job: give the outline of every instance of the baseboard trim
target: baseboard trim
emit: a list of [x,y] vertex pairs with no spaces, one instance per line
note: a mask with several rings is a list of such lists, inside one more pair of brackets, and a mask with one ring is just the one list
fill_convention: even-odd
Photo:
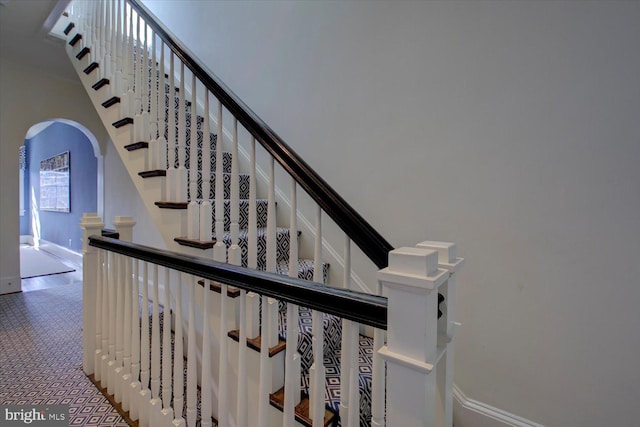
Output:
[[453,392],[454,398],[453,419],[454,427],[503,427],[507,426],[518,427],[545,427],[543,425],[481,402],[468,398],[454,383]]
[[5,277],[0,279],[0,295],[6,294],[10,293],[21,292],[21,277]]
[[83,261],[82,254],[69,249],[49,241],[43,240],[39,240],[39,248],[59,257],[70,261],[79,265],[82,265]]

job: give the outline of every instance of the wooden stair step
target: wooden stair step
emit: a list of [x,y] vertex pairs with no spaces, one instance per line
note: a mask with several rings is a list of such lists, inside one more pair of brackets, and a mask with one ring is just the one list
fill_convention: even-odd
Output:
[[76,56],[77,59],[80,60],[85,56],[91,51],[89,47],[84,47]]
[[68,35],[70,32],[75,26],[76,25],[72,22],[68,24],[64,31],[63,31],[65,35]]
[[96,69],[99,68],[99,64],[97,62],[93,62],[83,70],[84,73],[88,75]]
[[[269,349],[269,357],[272,357],[286,349],[286,341],[279,338],[278,344],[270,348]],[[247,347],[259,352],[261,351],[261,336],[258,336],[254,338],[247,338]],[[234,341],[239,342],[239,330],[233,330],[228,333],[228,337],[232,338]]]
[[[307,427],[312,427],[312,420],[310,419],[309,402],[310,402],[308,397],[304,396],[295,408],[295,417],[297,421]],[[274,407],[284,412],[284,404],[285,398],[284,387],[270,394],[270,404]],[[338,419],[337,415],[325,407],[324,422],[324,426],[327,427],[335,424]]]
[[136,150],[148,148],[149,145],[148,142],[142,141],[126,145],[123,147],[128,151],[134,151]]
[[112,124],[115,128],[119,128],[124,126],[126,125],[133,124],[134,122],[133,118],[129,117],[126,117],[117,121]]
[[188,202],[172,202],[162,201],[158,201],[154,203],[157,206],[164,209],[177,209],[182,210],[187,209],[188,205]]
[[[240,294],[240,289],[232,286],[228,286],[227,289],[227,296],[231,298],[237,298]],[[212,281],[211,280],[210,287],[210,291],[212,291],[217,293],[221,293],[221,286],[218,282]],[[200,279],[197,283],[201,286],[205,287],[204,286],[204,279]]]
[[152,170],[140,172],[137,174],[143,178],[159,177],[163,177],[166,176],[166,170],[162,169],[157,169],[159,170]]
[[103,78],[99,80],[99,81],[92,85],[92,88],[97,91],[98,90],[107,85],[109,85],[110,81],[106,78]]
[[76,45],[78,41],[82,39],[82,35],[81,34],[77,34],[70,40],[69,45],[74,46]]
[[120,97],[114,96],[113,97],[109,99],[101,104],[104,108],[108,108],[116,104],[121,102],[121,101]]

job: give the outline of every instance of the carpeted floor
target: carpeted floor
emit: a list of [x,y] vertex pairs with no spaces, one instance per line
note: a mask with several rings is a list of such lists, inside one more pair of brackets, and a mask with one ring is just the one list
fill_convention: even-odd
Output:
[[74,269],[63,263],[60,259],[45,251],[37,249],[31,246],[21,245],[20,248],[20,265],[21,279],[65,273],[74,271]]
[[13,404],[27,405],[60,404],[69,404],[70,426],[126,427],[124,421],[84,374],[81,368],[82,356],[81,314],[82,310],[82,283],[73,284],[25,293],[17,293],[0,296],[0,405]]

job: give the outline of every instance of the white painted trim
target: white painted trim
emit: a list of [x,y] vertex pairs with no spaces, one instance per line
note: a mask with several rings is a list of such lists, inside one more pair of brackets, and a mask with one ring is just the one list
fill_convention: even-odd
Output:
[[39,240],[39,248],[50,253],[66,260],[68,260],[79,265],[83,265],[83,257],[81,253],[76,252],[52,242],[44,240]]
[[507,426],[518,427],[545,427],[543,425],[521,417],[503,410],[469,398],[462,392],[458,386],[454,384],[453,389],[454,404],[453,417],[453,423],[455,427],[503,427]]
[[0,295],[10,293],[21,292],[21,277],[5,277],[0,279]]
[[33,246],[34,242],[33,237],[32,235],[20,235],[20,244],[27,244]]

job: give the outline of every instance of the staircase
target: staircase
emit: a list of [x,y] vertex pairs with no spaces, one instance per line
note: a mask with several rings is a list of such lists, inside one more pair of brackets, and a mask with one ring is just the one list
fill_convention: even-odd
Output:
[[[67,51],[149,213],[171,252],[89,237],[100,229],[101,219],[88,215],[83,222],[85,245],[86,348],[96,348],[95,354],[86,354],[85,370],[139,425],[210,425],[216,415],[216,425],[308,425],[435,425],[433,392],[426,407],[420,399],[413,410],[401,409],[400,393],[418,398],[422,393],[399,392],[398,383],[384,378],[409,367],[424,377],[445,356],[441,365],[451,367],[454,322],[448,320],[452,309],[438,307],[456,291],[452,275],[462,265],[452,244],[429,242],[396,253],[397,260],[421,260],[423,266],[400,274],[405,262],[385,268],[395,250],[282,140],[203,66],[136,0],[73,1],[68,12]],[[386,336],[387,299],[353,292],[354,288],[378,294],[402,275],[408,287],[424,287],[422,299],[405,295],[407,305],[419,300],[416,316],[429,326],[407,346],[420,348],[406,357],[395,350],[408,348]],[[351,268],[352,245],[382,270],[378,286],[360,284]],[[323,236],[323,222],[344,232],[345,251],[339,256]],[[451,425],[451,374],[444,381],[443,425]],[[113,223],[125,242],[131,240],[132,219],[120,218]],[[159,305],[165,304],[164,324],[171,323],[172,328],[160,328]],[[407,318],[389,316],[407,329],[414,329]],[[322,255],[329,253],[339,266],[335,273]],[[429,412],[427,424],[406,414]],[[283,171],[288,176],[277,185],[290,187],[288,197],[276,184]],[[313,202],[297,204],[299,188]],[[434,374],[424,383],[436,389]],[[150,326],[151,338],[139,332]],[[306,219],[315,215],[315,225]]]

